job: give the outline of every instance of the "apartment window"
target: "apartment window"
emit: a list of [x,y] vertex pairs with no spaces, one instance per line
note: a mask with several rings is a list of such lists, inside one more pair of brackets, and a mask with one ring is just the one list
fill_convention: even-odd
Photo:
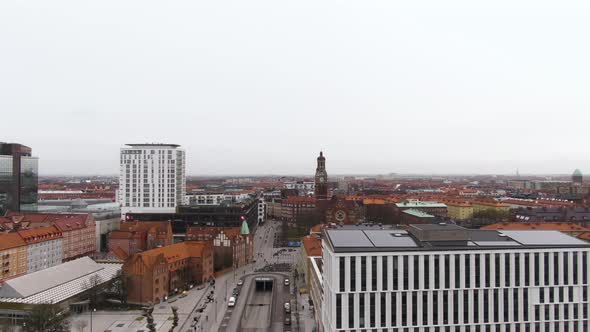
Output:
[[366,293],[363,293],[359,294],[359,326],[360,328],[364,328],[365,326],[365,297]]
[[540,284],[540,271],[539,273],[540,265],[540,255],[539,253],[535,253],[533,254],[534,260],[534,269],[532,270],[533,276],[532,274],[533,284],[535,286],[539,286]]
[[342,328],[342,296],[341,294],[337,294],[336,297],[336,327],[338,328]]
[[424,289],[429,289],[430,287],[430,257],[429,255],[425,255],[424,258],[424,274],[423,272],[424,278]]
[[339,257],[339,276],[340,292],[344,292],[345,290],[345,257]]
[[444,278],[444,283],[443,288],[450,288],[450,271],[451,273],[450,266],[450,255],[443,255],[444,259],[445,266],[444,271],[445,275]]
[[481,255],[479,254],[477,254],[471,257],[474,257],[474,263],[475,275],[474,273],[475,279],[475,286],[476,288],[480,288],[481,286]]
[[352,292],[356,291],[356,257],[350,257],[350,289]]
[[[382,263],[382,289],[384,290],[388,290],[388,258],[387,256],[383,256],[381,257]],[[384,307],[385,306],[381,307],[384,308]]]
[[374,294],[373,292],[369,294],[369,310],[370,316],[367,325],[372,326],[376,326],[376,305],[375,292]]
[[418,254],[413,256],[413,289],[419,289],[419,278],[421,274],[420,271],[420,262]]
[[392,326],[396,326],[397,324],[397,319],[396,321],[397,315],[397,304],[396,293],[391,293],[391,308],[390,312],[391,318],[391,324]]
[[491,285],[491,263],[490,254],[484,254],[484,265],[485,277],[484,275],[485,281],[485,287],[490,287]]
[[393,289],[395,290],[399,289],[398,284],[399,280],[398,279],[398,271],[399,267],[398,264],[399,264],[397,256],[393,256],[392,259],[392,279]]
[[378,293],[377,295],[380,299],[380,313],[379,320],[376,325],[377,326],[385,326],[386,320],[386,311],[387,313],[386,306],[386,294],[382,293]]
[[377,280],[378,276],[377,269],[377,257],[375,256],[371,256],[371,272],[372,270],[371,277],[371,289],[372,291],[376,291],[377,289]]
[[360,257],[361,261],[361,291],[363,291],[363,292],[367,290],[367,267],[366,269],[367,261],[368,257]]
[[402,273],[403,277],[403,288],[404,290],[408,290],[409,287],[408,286],[409,280],[408,282],[409,276],[409,271],[408,266],[409,266],[408,262],[409,260],[408,256],[403,256],[403,269]]

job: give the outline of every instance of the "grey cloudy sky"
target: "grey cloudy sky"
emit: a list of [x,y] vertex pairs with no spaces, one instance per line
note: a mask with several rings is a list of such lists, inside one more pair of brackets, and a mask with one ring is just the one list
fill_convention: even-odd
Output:
[[167,142],[180,144],[187,150],[188,174],[313,173],[318,150],[325,149],[329,173],[513,173],[519,167],[522,173],[569,172],[578,167],[590,173],[588,122],[590,118],[590,1],[471,1],[327,1],[309,0],[287,1],[118,1],[4,0],[0,2],[0,140],[18,142],[31,146],[39,157],[41,174],[117,174],[120,145],[131,142]]

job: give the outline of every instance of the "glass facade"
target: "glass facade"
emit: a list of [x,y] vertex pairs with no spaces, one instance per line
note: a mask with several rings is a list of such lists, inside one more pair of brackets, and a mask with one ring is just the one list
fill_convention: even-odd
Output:
[[38,158],[34,157],[21,157],[20,174],[19,173],[20,181],[20,211],[37,211],[38,191]]
[[0,143],[0,216],[9,210],[14,211],[36,211],[38,196],[38,158],[31,156],[31,148],[17,144],[12,144]]
[[13,169],[13,160],[12,156],[8,156],[0,155],[0,215],[3,215],[6,210],[10,207],[14,206],[15,202],[14,202]]

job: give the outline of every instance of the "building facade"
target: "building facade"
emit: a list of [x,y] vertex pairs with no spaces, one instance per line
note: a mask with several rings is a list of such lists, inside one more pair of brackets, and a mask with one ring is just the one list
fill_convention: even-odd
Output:
[[132,303],[159,303],[169,296],[188,289],[193,285],[198,285],[213,278],[213,255],[211,246],[208,242],[190,241],[145,251],[131,256],[123,265],[122,270],[128,286],[128,301]]
[[120,162],[119,190],[118,196],[121,207],[122,218],[129,212],[137,213],[149,212],[154,213],[174,213],[176,207],[182,204],[186,193],[185,162],[185,152],[174,144],[128,144],[127,147],[121,149]]
[[18,233],[10,233],[6,234],[0,235],[0,282],[26,274],[28,269],[27,262],[27,245]]
[[96,241],[96,222],[92,214],[88,213],[15,213],[11,212],[6,214],[6,218],[0,218],[0,229],[9,232],[19,230],[32,230],[49,226],[55,226],[62,235],[62,258],[64,262],[77,258],[94,254],[97,248]]
[[431,332],[438,331],[542,332],[589,331],[588,320],[590,309],[588,298],[590,279],[590,244],[555,231],[521,231],[469,230],[453,225],[411,225],[408,231],[393,229],[376,230],[343,228],[326,229],[323,244],[323,304],[321,322],[324,331],[374,331]]
[[313,197],[308,197],[290,196],[287,198],[282,200],[281,205],[281,219],[291,223],[295,223],[300,215],[315,213],[316,209],[316,205],[317,199]]
[[61,264],[63,260],[63,234],[54,226],[48,226],[39,228],[18,231],[18,233],[26,244],[27,248],[27,273],[31,273]]
[[66,262],[78,258],[91,255],[97,251],[96,236],[96,222],[92,214],[67,214],[57,218],[53,223],[58,230],[63,234],[63,261]]
[[227,268],[239,268],[252,262],[254,258],[254,237],[249,231],[247,223],[243,223],[243,227],[189,227],[186,236],[186,241],[208,241],[212,244],[214,260],[214,271],[220,271]]
[[32,151],[29,147],[18,144],[0,142],[0,215],[2,215],[7,211],[32,211],[36,210],[38,196],[38,158],[32,156]]
[[126,259],[130,255],[144,251],[166,246],[173,244],[173,233],[170,221],[160,221],[146,222],[131,221],[127,222],[121,222],[119,230],[111,231],[108,237],[108,244],[109,252],[113,253],[122,259]]
[[472,219],[474,211],[473,206],[469,202],[461,201],[446,201],[445,204],[447,205],[448,213],[448,217],[452,219],[459,220],[463,220]]

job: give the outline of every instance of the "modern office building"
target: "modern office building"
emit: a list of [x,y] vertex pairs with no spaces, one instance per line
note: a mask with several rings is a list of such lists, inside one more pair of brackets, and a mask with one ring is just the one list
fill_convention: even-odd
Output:
[[590,308],[588,301],[589,283],[590,244],[556,231],[469,230],[455,225],[435,224],[409,225],[408,230],[361,226],[330,227],[324,230],[322,281],[323,297],[321,322],[323,331],[353,331],[440,332],[444,331],[479,332],[563,332],[568,331],[589,332],[588,319]]
[[186,190],[185,165],[185,152],[174,144],[127,144],[127,147],[121,149],[120,163],[119,191],[118,195],[123,219],[127,213],[174,213],[176,206],[181,205],[185,196]]
[[38,190],[38,158],[32,156],[32,148],[19,144],[0,142],[0,215],[9,210],[14,211],[32,211],[36,210]]

